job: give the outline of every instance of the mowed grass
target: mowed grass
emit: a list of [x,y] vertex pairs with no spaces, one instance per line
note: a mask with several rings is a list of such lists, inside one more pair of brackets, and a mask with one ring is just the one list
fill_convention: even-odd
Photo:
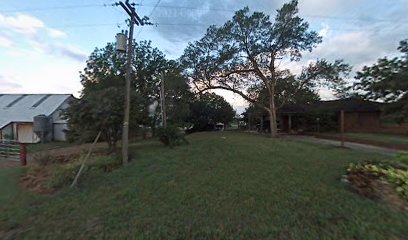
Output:
[[349,191],[340,179],[349,163],[381,158],[367,153],[277,139],[266,138],[261,136],[234,132],[195,133],[188,137],[189,145],[169,149],[155,142],[147,142],[132,146],[133,162],[125,167],[103,175],[94,175],[84,178],[78,189],[62,191],[53,195],[38,195],[21,192],[0,206],[0,238],[21,239],[161,239],[402,239],[408,235],[408,213],[393,209],[385,204],[363,198]]
[[[3,168],[5,169],[0,169],[0,206],[4,205],[13,200],[13,199],[18,193],[19,192],[18,187],[18,181],[16,181],[21,173],[21,169],[17,168]],[[0,214],[1,216],[1,211]]]

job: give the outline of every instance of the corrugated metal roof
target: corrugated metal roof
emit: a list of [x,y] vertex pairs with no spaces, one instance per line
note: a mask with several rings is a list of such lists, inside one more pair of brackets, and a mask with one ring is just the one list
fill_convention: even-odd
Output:
[[54,112],[68,99],[73,96],[69,94],[0,94],[0,129],[7,125],[11,122],[32,122],[34,116],[42,114],[49,116]]

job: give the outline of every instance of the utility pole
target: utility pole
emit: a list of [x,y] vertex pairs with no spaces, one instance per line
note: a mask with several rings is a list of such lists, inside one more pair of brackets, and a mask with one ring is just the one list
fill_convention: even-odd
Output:
[[165,81],[164,74],[162,71],[161,76],[161,85],[160,89],[161,103],[162,123],[164,129],[165,128],[167,127],[167,119],[166,110],[165,93]]
[[125,105],[124,114],[123,128],[122,133],[122,160],[124,166],[128,163],[128,144],[129,126],[130,104],[130,91],[131,73],[133,49],[133,36],[134,24],[139,25],[144,25],[144,22],[140,18],[135,11],[134,7],[129,2],[129,0],[126,0],[124,4],[121,0],[117,5],[119,5],[126,11],[130,18],[129,34],[128,38],[127,51],[126,79],[125,88],[125,100],[124,107]]

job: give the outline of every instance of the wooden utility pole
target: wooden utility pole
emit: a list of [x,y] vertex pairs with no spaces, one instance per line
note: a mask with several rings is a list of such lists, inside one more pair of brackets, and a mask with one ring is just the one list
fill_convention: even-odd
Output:
[[340,123],[341,139],[341,147],[342,147],[346,146],[344,144],[344,110],[341,110],[340,115],[341,115],[340,118]]
[[160,90],[161,104],[162,122],[163,128],[166,128],[167,126],[167,119],[166,110],[165,93],[165,80],[163,72],[161,74],[161,85]]
[[127,50],[127,59],[126,72],[125,95],[125,102],[124,117],[122,135],[122,161],[125,166],[128,162],[128,144],[129,126],[130,104],[130,91],[131,75],[131,71],[133,51],[133,36],[134,24],[139,25],[144,25],[143,21],[139,17],[135,11],[134,7],[130,4],[128,0],[126,0],[124,4],[121,0],[119,4],[128,14],[130,18],[129,32]]

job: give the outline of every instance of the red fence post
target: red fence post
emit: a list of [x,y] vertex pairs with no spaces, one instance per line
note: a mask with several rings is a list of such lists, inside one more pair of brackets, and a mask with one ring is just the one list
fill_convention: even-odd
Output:
[[20,161],[22,166],[28,165],[27,164],[27,153],[26,144],[22,143],[20,143]]

